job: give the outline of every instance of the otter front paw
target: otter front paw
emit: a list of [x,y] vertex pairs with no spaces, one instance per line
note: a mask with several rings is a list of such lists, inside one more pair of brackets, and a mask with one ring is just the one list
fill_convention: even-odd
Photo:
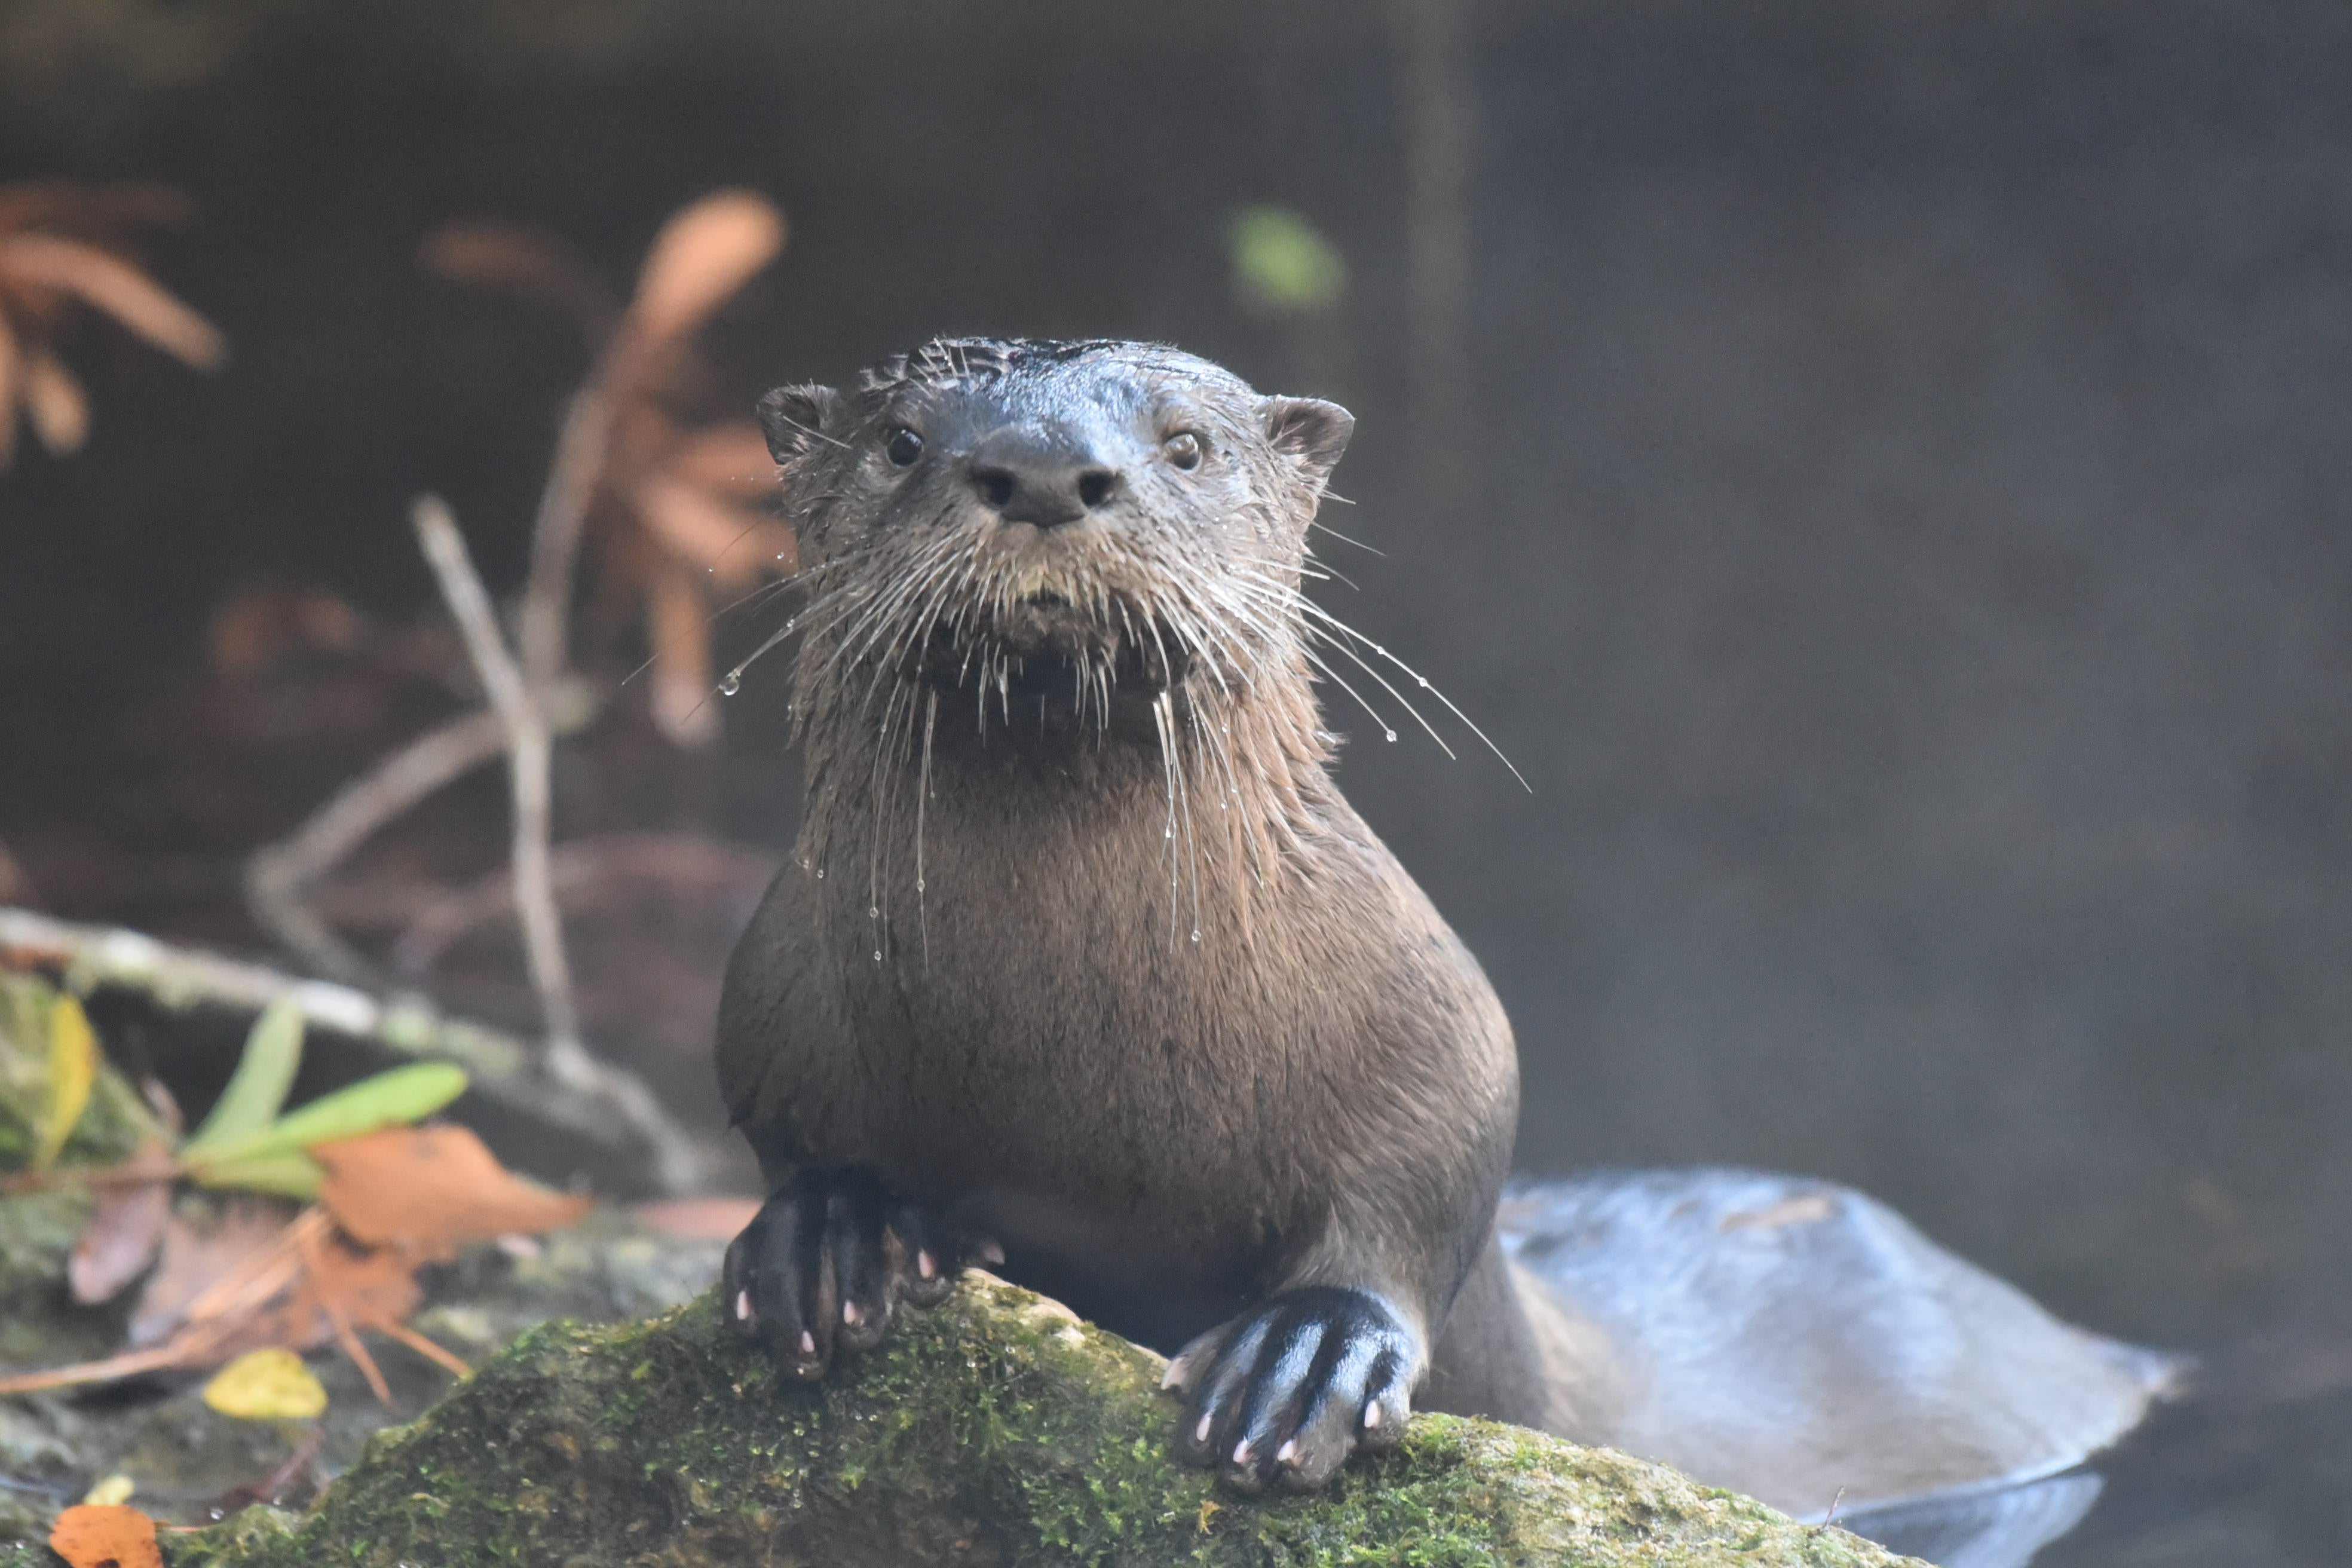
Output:
[[936,1305],[950,1293],[964,1264],[964,1250],[919,1206],[891,1202],[870,1173],[804,1171],[778,1191],[730,1246],[722,1269],[722,1309],[736,1333],[765,1343],[801,1378],[821,1377],[838,1352],[854,1355],[880,1342],[899,1301],[919,1307]]
[[1217,1469],[1222,1481],[1253,1494],[1276,1482],[1296,1491],[1319,1488],[1333,1476],[1352,1449],[1389,1447],[1400,1437],[1410,1409],[1410,1389],[1423,1359],[1417,1336],[1382,1299],[1368,1292],[1337,1288],[1309,1288],[1285,1292],[1192,1342],[1169,1366],[1163,1384],[1187,1398],[1177,1452],[1187,1462]]

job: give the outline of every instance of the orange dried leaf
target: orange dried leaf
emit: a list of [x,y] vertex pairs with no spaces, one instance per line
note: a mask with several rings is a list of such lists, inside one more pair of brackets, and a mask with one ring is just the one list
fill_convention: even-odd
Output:
[[420,250],[422,265],[451,281],[506,289],[532,300],[571,311],[593,335],[601,338],[618,312],[613,300],[567,247],[554,239],[522,226],[491,221],[448,223],[429,235]]
[[74,1300],[89,1305],[111,1299],[146,1268],[160,1248],[170,1211],[171,1156],[160,1140],[146,1140],[130,1163],[131,1168],[153,1166],[162,1173],[154,1180],[101,1186],[97,1205],[76,1241],[68,1263],[68,1279]]
[[71,294],[111,316],[124,327],[195,368],[213,368],[226,356],[226,340],[209,322],[126,261],[97,247],[45,234],[16,234],[0,238],[0,278]]
[[63,228],[75,231],[122,229],[134,226],[179,225],[187,221],[193,210],[187,197],[167,187],[136,183],[93,184],[69,180],[21,181],[0,187],[0,234],[27,228]]
[[680,442],[667,462],[669,472],[704,489],[744,500],[773,498],[778,489],[777,467],[760,428],[745,420],[702,429]]
[[719,717],[712,693],[708,610],[700,593],[683,568],[666,563],[654,579],[648,599],[648,633],[653,650],[651,710],[657,726],[671,742],[684,748],[709,743],[719,733]]
[[576,1222],[593,1205],[592,1198],[553,1192],[509,1173],[471,1131],[459,1126],[399,1127],[311,1148],[311,1152],[328,1171],[319,1199],[346,1233],[367,1245],[398,1248],[414,1259],[453,1258],[460,1245],[509,1233],[542,1231]]
[[63,1510],[49,1535],[49,1546],[76,1568],[99,1568],[109,1563],[117,1568],[163,1568],[153,1519],[131,1506],[80,1504]]
[[5,313],[0,313],[0,469],[5,469],[13,460],[16,427],[21,355],[16,337]]
[[641,271],[637,293],[631,308],[632,327],[647,346],[661,345],[692,332],[780,252],[786,236],[782,216],[768,199],[746,191],[722,191],[700,199],[672,216],[656,237]]
[[67,456],[79,449],[87,437],[89,423],[88,400],[78,379],[52,354],[36,352],[25,366],[23,398],[36,434],[52,455]]
[[[421,1259],[387,1247],[359,1249],[338,1241],[322,1243],[311,1251],[302,1289],[296,1300],[298,1317],[315,1310],[340,1312],[349,1321],[363,1324],[402,1321],[416,1309],[423,1297],[414,1272]],[[306,1321],[297,1325],[323,1337],[324,1331]]]
[[650,477],[635,488],[632,498],[643,524],[670,552],[687,563],[705,569],[722,587],[740,588],[765,575],[788,575],[793,538],[782,525],[666,473]]

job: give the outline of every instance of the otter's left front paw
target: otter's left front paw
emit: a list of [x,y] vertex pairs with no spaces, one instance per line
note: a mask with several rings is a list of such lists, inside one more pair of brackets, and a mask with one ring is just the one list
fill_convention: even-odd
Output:
[[1352,1449],[1387,1447],[1400,1437],[1410,1409],[1410,1390],[1423,1359],[1418,1339],[1384,1300],[1368,1292],[1337,1288],[1307,1288],[1280,1294],[1191,1343],[1170,1365],[1163,1384],[1187,1397],[1177,1452],[1186,1462],[1217,1469],[1222,1481],[1252,1494],[1275,1482],[1297,1491],[1319,1488],[1333,1476]]
[[869,1172],[805,1169],[782,1186],[728,1248],[721,1270],[721,1299],[732,1331],[770,1346],[796,1377],[820,1378],[837,1357],[871,1350],[884,1337],[898,1303],[928,1308],[946,1299],[968,1258],[1003,1260],[994,1245],[945,1232],[927,1209],[891,1201]]

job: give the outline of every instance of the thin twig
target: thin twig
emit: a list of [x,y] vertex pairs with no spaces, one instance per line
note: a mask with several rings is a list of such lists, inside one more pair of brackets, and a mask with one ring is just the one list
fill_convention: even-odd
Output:
[[567,634],[574,566],[585,521],[605,458],[611,427],[611,400],[607,390],[613,354],[608,347],[592,377],[570,400],[534,523],[531,567],[519,615],[518,639],[523,667],[534,685],[544,687],[555,681],[567,667]]
[[[505,751],[505,727],[495,711],[477,711],[441,726],[404,744],[337,793],[289,837],[253,852],[247,864],[246,881],[248,906],[259,924],[316,971],[355,985],[381,984],[375,967],[340,937],[304,896],[378,830],[425,799]],[[542,708],[553,732],[565,733],[586,723],[596,710],[596,697],[584,682],[570,681],[550,687]]]
[[[579,895],[605,884],[636,881],[653,882],[678,895],[699,894],[735,897],[738,887],[755,895],[773,875],[773,862],[764,850],[683,834],[623,833],[566,842],[551,850],[550,868],[552,887],[576,911],[582,901]],[[408,916],[406,927],[391,950],[394,967],[404,976],[421,976],[436,965],[451,946],[478,926],[513,910],[513,890],[509,878],[490,874],[471,886],[423,900]]]
[[282,972],[163,942],[131,929],[70,923],[31,910],[0,908],[0,970],[38,970],[60,973],[82,988],[120,987],[173,1012],[214,1006],[255,1013],[281,998],[293,1001],[310,1028],[352,1037],[400,1056],[452,1061],[467,1068],[473,1089],[532,1121],[559,1127],[614,1152],[630,1147],[633,1127],[620,1123],[612,1100],[568,1084],[551,1085],[534,1068],[534,1052],[508,1034],[442,1016],[420,997],[383,1000],[343,984],[296,978]]
[[538,701],[504,641],[494,609],[449,510],[437,496],[419,497],[411,514],[425,554],[434,571],[505,735],[510,763],[513,813],[510,851],[514,886],[530,975],[539,998],[551,1049],[562,1042],[578,1040],[577,1011],[561,926],[549,879],[551,737]]
[[580,1038],[577,1008],[549,871],[551,736],[532,690],[505,644],[494,611],[449,510],[437,497],[425,496],[414,507],[413,521],[493,707],[506,727],[513,795],[512,868],[516,900],[531,980],[538,993],[547,1034],[546,1065],[556,1081],[604,1093],[651,1146],[661,1183],[671,1191],[689,1190],[698,1180],[704,1164],[697,1143],[671,1118],[642,1079],[593,1056]]
[[452,721],[409,742],[339,792],[289,837],[254,852],[247,865],[246,886],[251,910],[267,931],[320,972],[352,984],[376,984],[375,969],[301,900],[301,890],[316,883],[379,828],[427,796],[505,751],[505,728],[497,713],[482,710]]

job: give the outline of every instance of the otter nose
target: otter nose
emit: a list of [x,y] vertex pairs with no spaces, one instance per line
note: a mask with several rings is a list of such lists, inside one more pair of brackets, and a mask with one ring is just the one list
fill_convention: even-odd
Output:
[[973,451],[969,472],[982,499],[1007,522],[1021,521],[1046,530],[1076,521],[1108,501],[1118,489],[1118,470],[1101,461],[1090,446],[1065,431],[1017,427],[998,430],[983,439]]

